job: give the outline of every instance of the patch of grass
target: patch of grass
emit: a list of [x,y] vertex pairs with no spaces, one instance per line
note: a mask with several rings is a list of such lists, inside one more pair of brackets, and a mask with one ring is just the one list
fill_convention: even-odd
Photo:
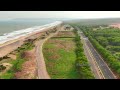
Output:
[[50,38],[52,39],[63,40],[73,40],[75,38],[71,37],[73,38],[66,37],[68,38],[64,38],[54,37],[55,38]]
[[[44,55],[47,68],[47,70],[49,74],[52,79],[78,79],[79,77],[79,76],[76,69],[75,65],[76,55],[73,47],[77,47],[75,45],[70,48],[72,49],[68,50],[65,50],[65,48],[61,48],[58,46],[56,45],[61,45],[60,44],[62,40],[62,43],[69,43],[67,42],[71,43],[69,42],[73,43],[73,39],[70,38],[69,41],[66,42],[66,38],[62,38],[58,39],[57,37],[57,39],[55,38],[53,39],[53,38],[49,40],[49,42],[46,42],[43,47],[43,53]],[[53,40],[55,40],[56,42],[56,39],[58,43],[57,44],[54,42],[53,44]],[[52,45],[53,46],[52,48],[48,46]],[[67,48],[67,46],[69,44],[65,44]],[[52,40],[52,44],[50,41]]]
[[15,77],[14,73],[15,74],[17,72],[22,70],[22,66],[23,64],[26,60],[23,58],[21,56],[23,52],[28,50],[32,50],[34,46],[32,42],[27,42],[27,43],[23,45],[19,48],[17,50],[17,59],[15,60],[10,60],[9,63],[11,63],[13,65],[9,70],[4,73],[0,75],[0,79],[14,79]]
[[12,59],[10,58],[6,59],[2,59],[4,60],[0,61],[0,64],[8,62],[6,63],[8,63],[12,61]]
[[14,79],[15,78],[14,74],[19,71],[22,70],[22,65],[25,61],[25,59],[22,59],[20,56],[19,58],[19,54],[16,60],[12,60],[10,63],[13,65],[10,69],[0,76],[1,79]]
[[13,79],[14,77],[14,71],[11,69],[9,70],[5,73],[0,76],[0,79]]
[[62,38],[71,37],[69,38],[74,37],[75,37],[75,33],[74,35],[73,31],[59,31],[59,33],[53,37],[58,37]]
[[20,71],[21,69],[22,71],[22,65],[25,61],[26,60],[20,58],[16,60],[13,65],[13,70],[16,72]]
[[32,50],[34,46],[33,42],[28,42],[26,43],[17,49],[18,52],[21,52],[27,50]]
[[54,46],[55,45],[51,44],[46,45],[46,43],[44,47],[47,48],[54,48]]

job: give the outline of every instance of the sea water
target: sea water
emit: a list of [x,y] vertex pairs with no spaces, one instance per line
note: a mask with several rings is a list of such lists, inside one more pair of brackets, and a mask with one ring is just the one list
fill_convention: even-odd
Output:
[[[49,27],[54,26],[63,22],[59,21],[55,21],[57,22],[48,23],[50,24],[46,23],[47,24],[43,23],[45,24],[41,23],[41,24],[37,22],[38,23],[33,22],[35,23],[31,22],[30,24],[30,22],[26,23],[28,22],[24,23],[26,22],[21,22],[17,23],[13,22],[12,23],[10,22],[6,22],[7,25],[4,25],[7,27],[1,26],[0,29],[1,34],[0,37],[0,44],[4,43],[11,40],[16,39],[22,36],[24,36],[28,34],[42,30]],[[1,24],[3,25],[6,23],[4,22]]]
[[40,22],[36,21],[38,22],[33,21],[35,22],[29,21],[14,21],[10,20],[12,21],[0,21],[0,35],[1,35],[12,32],[13,31],[14,31],[27,28],[34,26],[38,26],[50,23],[52,23],[52,21],[46,22],[44,22],[40,21],[42,22],[38,21]]

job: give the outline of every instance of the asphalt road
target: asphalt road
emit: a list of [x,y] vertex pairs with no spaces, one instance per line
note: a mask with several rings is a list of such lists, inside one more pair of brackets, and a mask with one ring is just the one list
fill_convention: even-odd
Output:
[[[95,49],[91,43],[85,35],[80,31],[79,33],[82,38],[83,38],[84,42],[85,46],[86,44],[85,50],[89,51],[90,54],[91,52],[91,58],[92,56],[95,61],[97,66],[99,67],[100,71],[99,71],[101,74],[104,80],[105,79],[116,79],[116,77],[110,69],[101,56]],[[89,62],[91,60],[92,62],[92,59],[88,58],[90,59]],[[78,29],[79,31],[79,28],[75,28]],[[91,65],[93,65],[92,63]],[[80,32],[81,32],[81,33],[80,34]],[[96,75],[96,77],[97,77],[97,76]],[[99,78],[99,77],[98,76],[98,78]]]
[[103,77],[98,65],[96,63],[93,56],[92,56],[88,46],[86,44],[85,42],[84,44],[85,40],[81,37],[82,42],[83,44],[84,52],[88,60],[88,62],[92,71],[93,75],[94,75],[95,79],[104,79],[104,77]]

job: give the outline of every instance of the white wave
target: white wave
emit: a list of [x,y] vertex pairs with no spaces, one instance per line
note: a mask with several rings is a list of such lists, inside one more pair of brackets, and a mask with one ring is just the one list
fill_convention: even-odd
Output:
[[61,21],[56,21],[56,22],[48,24],[41,26],[36,26],[29,28],[20,30],[14,31],[10,33],[6,33],[2,36],[0,36],[0,44],[2,44],[8,41],[19,38],[19,37],[27,35],[34,32],[42,31],[44,29],[52,27],[62,23]]

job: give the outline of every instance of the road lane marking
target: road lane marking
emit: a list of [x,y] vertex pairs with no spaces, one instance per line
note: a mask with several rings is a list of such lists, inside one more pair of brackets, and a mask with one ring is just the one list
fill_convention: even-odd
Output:
[[[104,75],[101,70],[97,62],[96,61],[96,60],[93,55],[91,51],[87,45],[85,41],[85,39],[83,39],[86,47],[88,50],[88,51],[97,65],[98,69],[102,75],[104,79],[105,79]],[[83,38],[83,37],[82,36],[82,38]]]
[[[99,54],[94,48],[90,42],[89,39],[88,40],[90,44],[93,48],[93,51],[94,49],[97,54],[105,64],[114,77],[115,79],[116,77],[108,66],[103,59]],[[90,50],[90,53],[95,60],[96,60],[94,57],[91,51],[92,49],[91,50],[88,46],[88,50]],[[79,28],[76,26],[78,30],[79,32]],[[95,61],[97,64],[99,64],[97,63],[99,62]],[[99,65],[98,66],[98,68],[100,68]],[[102,71],[100,72],[103,74]],[[84,40],[86,40],[85,38]],[[84,34],[84,33],[83,32],[83,34]],[[99,61],[100,63],[100,60]],[[100,69],[100,70],[101,70],[102,69]],[[105,75],[103,75],[103,76],[104,76]]]
[[[91,54],[91,53],[88,49],[87,45],[86,44],[84,39],[83,38],[82,36],[81,39],[82,39],[87,50],[85,51],[88,51],[89,55],[90,53],[90,57],[94,60],[91,61],[94,61],[94,65],[96,63],[97,64],[97,68],[98,68],[97,72],[99,77],[102,79],[104,78],[104,75],[100,76],[102,75],[100,75],[101,71],[97,63],[95,62],[94,58]],[[98,73],[98,71],[99,71],[99,72]]]
[[[95,67],[95,64],[91,62],[90,62],[90,60],[89,60],[91,57],[89,55],[87,55],[89,53],[85,50],[85,45],[83,44],[84,52],[86,56],[90,65],[92,66],[90,67],[94,76],[97,79],[97,77],[99,77],[99,75],[98,74],[96,75],[95,72],[96,72],[96,67]],[[94,64],[94,66],[92,64]],[[83,43],[83,40],[82,43]],[[95,69],[94,69],[95,68]],[[98,76],[97,75],[98,75]]]
[[90,54],[97,65],[97,66],[99,70],[102,75],[102,76],[105,80],[104,74],[102,72],[101,68],[100,68],[98,63],[96,61],[89,48],[86,44],[85,42],[85,44],[87,49]]
[[99,54],[92,45],[90,41],[88,40],[95,51],[97,53],[101,59],[105,64],[110,71],[116,80],[117,78],[114,74],[106,63],[101,56],[102,55],[99,55]]

